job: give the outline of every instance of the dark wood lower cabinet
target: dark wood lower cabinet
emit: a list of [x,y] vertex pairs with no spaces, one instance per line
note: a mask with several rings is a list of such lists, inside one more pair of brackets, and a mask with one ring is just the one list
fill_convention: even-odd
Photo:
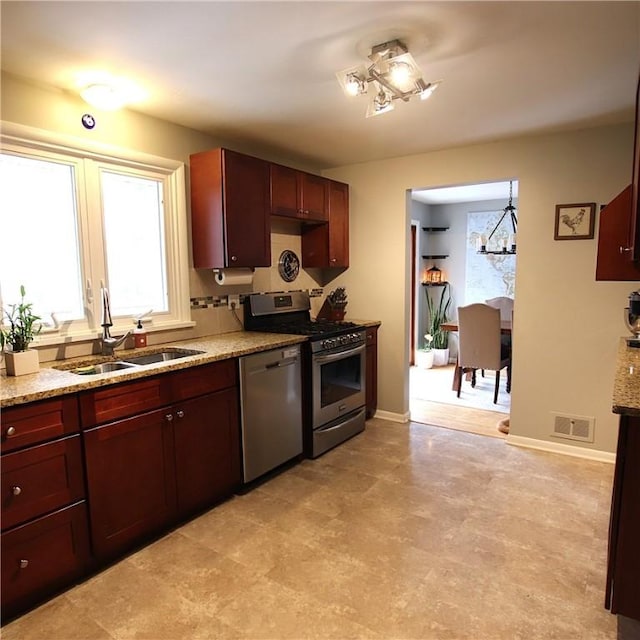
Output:
[[164,408],[88,430],[84,432],[88,495],[93,551],[98,559],[110,558],[123,552],[138,542],[158,531],[174,519],[176,512],[176,496],[173,448],[173,436],[171,412]]
[[203,509],[230,495],[237,486],[240,477],[239,466],[240,454],[237,434],[238,416],[238,400],[236,387],[177,404],[174,413],[175,462],[178,511],[181,516]]
[[237,360],[229,359],[134,381],[87,390],[64,398],[3,410],[4,429],[1,478],[2,502],[2,621],[20,614],[95,569],[162,533],[169,527],[229,497],[240,484],[241,470]]
[[28,608],[82,576],[87,569],[89,558],[89,541],[85,503],[82,501],[3,533],[2,540],[1,596],[3,621]]
[[374,417],[377,407],[377,335],[378,327],[367,327],[366,344],[366,418],[369,419]]
[[609,550],[605,606],[613,613],[640,620],[640,418],[622,415],[620,419],[620,425],[614,482],[609,537]]

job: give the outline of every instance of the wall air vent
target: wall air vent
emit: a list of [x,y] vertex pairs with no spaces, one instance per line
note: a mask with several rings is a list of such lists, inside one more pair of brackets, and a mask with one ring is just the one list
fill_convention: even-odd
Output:
[[588,442],[594,442],[594,435],[595,417],[578,416],[556,413],[551,412],[554,419],[552,436],[567,439]]

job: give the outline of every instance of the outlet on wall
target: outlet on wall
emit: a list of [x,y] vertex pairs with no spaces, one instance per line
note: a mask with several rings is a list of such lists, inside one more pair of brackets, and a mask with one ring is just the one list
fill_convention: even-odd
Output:
[[232,294],[228,295],[228,308],[231,309],[236,309],[236,311],[239,307],[239,294]]

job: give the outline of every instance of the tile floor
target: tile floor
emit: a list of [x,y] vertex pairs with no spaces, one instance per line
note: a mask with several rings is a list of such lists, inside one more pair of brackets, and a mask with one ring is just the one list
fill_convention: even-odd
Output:
[[[300,463],[244,495],[237,496],[1,629],[4,640],[213,639],[237,638],[506,639],[622,639],[620,622],[603,608],[609,504],[613,469],[611,465],[513,447],[498,439],[414,423],[402,425],[376,419],[368,422],[365,432],[315,461]],[[625,638],[637,638],[634,622]]]

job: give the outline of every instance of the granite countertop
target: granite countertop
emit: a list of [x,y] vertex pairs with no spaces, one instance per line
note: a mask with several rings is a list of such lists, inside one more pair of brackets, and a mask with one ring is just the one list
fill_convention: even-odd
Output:
[[620,341],[617,357],[616,372],[613,393],[613,406],[611,410],[615,413],[636,416],[640,416],[640,348],[630,348],[623,337]]
[[[117,350],[115,357],[87,356],[42,364],[38,373],[15,377],[4,374],[0,377],[0,407],[8,407],[85,390],[142,378],[157,374],[181,369],[307,341],[305,336],[256,332],[237,331],[198,339],[168,343],[140,349]],[[180,358],[175,360],[95,375],[79,375],[70,371],[55,369],[61,366],[68,368],[80,367],[92,363],[124,359],[128,356],[159,352],[167,348],[178,348],[202,351],[202,354]]]

